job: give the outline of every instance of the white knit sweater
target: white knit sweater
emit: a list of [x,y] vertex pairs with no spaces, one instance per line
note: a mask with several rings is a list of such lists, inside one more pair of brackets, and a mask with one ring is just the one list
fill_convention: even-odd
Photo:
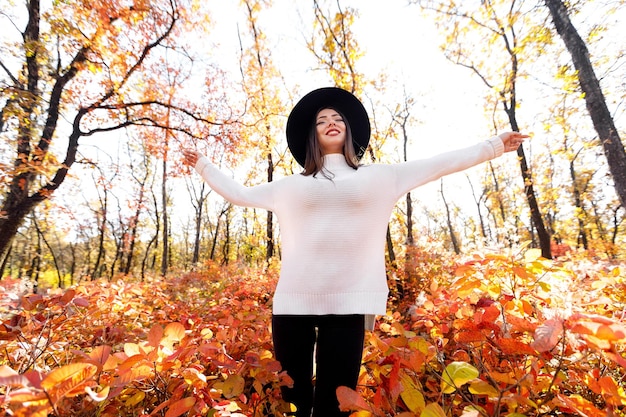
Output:
[[385,314],[388,291],[385,270],[385,255],[386,229],[394,205],[408,191],[448,174],[463,170],[501,155],[505,147],[498,136],[464,149],[444,153],[431,158],[395,164],[374,164],[361,166],[356,170],[348,166],[342,154],[331,154],[324,157],[324,167],[330,174],[331,180],[320,173],[314,177],[297,174],[257,186],[245,187],[220,171],[204,157],[199,159],[195,168],[212,189],[234,204],[265,209],[274,212],[277,216],[282,238],[282,265],[273,303],[273,314],[321,315],[326,314],[363,314],[368,316]]

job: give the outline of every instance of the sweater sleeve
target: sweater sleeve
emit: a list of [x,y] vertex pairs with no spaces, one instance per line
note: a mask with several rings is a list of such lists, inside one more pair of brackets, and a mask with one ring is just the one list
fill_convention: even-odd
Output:
[[260,208],[273,211],[274,193],[274,182],[248,187],[241,184],[236,181],[222,172],[205,157],[201,157],[196,164],[195,169],[213,190],[233,204],[241,206]]
[[469,147],[440,154],[431,158],[409,161],[395,165],[396,169],[396,189],[399,197],[413,189],[447,175],[464,170],[502,155],[504,151],[504,145],[502,141],[497,135],[488,140]]

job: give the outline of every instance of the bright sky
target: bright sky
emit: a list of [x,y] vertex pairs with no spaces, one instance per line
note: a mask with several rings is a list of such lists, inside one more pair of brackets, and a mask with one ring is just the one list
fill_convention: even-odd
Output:
[[[466,69],[456,66],[445,59],[439,48],[441,37],[433,23],[421,15],[419,6],[406,4],[406,0],[341,0],[341,8],[355,7],[360,13],[353,27],[360,48],[365,54],[358,63],[360,71],[371,77],[384,71],[390,78],[389,90],[398,89],[389,98],[389,106],[402,100],[402,89],[406,86],[407,93],[417,99],[412,114],[418,121],[411,132],[409,154],[409,159],[420,158],[469,145],[487,138],[493,133],[483,114],[484,85]],[[328,75],[311,70],[317,66],[314,57],[306,48],[305,39],[314,16],[312,2],[296,2],[292,0],[273,0],[272,9],[261,12],[259,25],[271,47],[274,62],[290,86],[300,89],[300,96],[313,89],[330,84]],[[234,75],[238,77],[240,49],[237,30],[248,40],[246,16],[238,0],[213,2],[214,32],[220,41],[220,65],[231,66]],[[449,201],[458,205],[472,204],[465,173],[449,176],[445,181]],[[422,187],[414,196],[433,210],[439,210],[439,181]],[[332,8],[336,9],[336,3],[331,1]],[[397,161],[401,154],[392,156]]]
[[[418,6],[407,6],[405,0],[341,0],[341,8],[353,7],[359,10],[360,15],[352,28],[356,34],[358,43],[365,56],[359,61],[360,71],[371,77],[383,71],[393,80],[389,87],[404,88],[418,101],[414,108],[414,115],[420,122],[414,129],[410,158],[424,157],[479,141],[491,133],[482,117],[482,101],[483,87],[469,72],[446,61],[438,48],[440,42],[434,25],[421,17]],[[271,48],[275,64],[298,97],[313,89],[331,84],[327,75],[313,69],[317,64],[306,47],[304,37],[309,33],[313,18],[312,1],[274,0],[272,8],[261,12],[259,24]],[[217,0],[206,3],[213,17],[213,27],[210,39],[198,41],[198,45],[219,43],[218,50],[211,50],[206,53],[219,56],[219,66],[230,71],[232,80],[239,80],[239,62],[240,56],[239,31],[245,42],[250,42],[244,9],[240,5],[240,0]],[[106,140],[101,136],[81,139],[80,154],[100,160],[106,165],[108,158],[115,158],[115,146],[125,140],[123,131]],[[190,201],[184,184],[178,184],[173,187],[177,195],[177,207],[171,211],[181,216],[175,227],[180,229],[194,210],[181,202]],[[73,192],[66,197],[70,200],[95,199],[90,170],[84,173],[74,172],[86,185],[80,187],[83,196],[74,197]],[[436,210],[438,183],[420,189],[420,200]],[[395,96],[389,96],[389,106],[403,98],[399,91]],[[235,178],[241,181],[245,178],[245,172],[234,172]],[[202,180],[193,174],[196,184]],[[464,175],[459,180],[466,186]],[[332,7],[336,7],[335,1],[329,1]],[[65,199],[62,192],[56,198]],[[445,186],[451,186],[451,180]]]
[[[405,0],[389,0],[382,2],[377,0],[343,1],[342,8],[353,7],[359,10],[360,15],[353,27],[359,46],[366,53],[359,63],[359,70],[371,77],[383,71],[396,81],[389,85],[400,90],[406,85],[408,93],[418,100],[414,112],[421,124],[413,141],[419,145],[420,155],[431,154],[478,141],[490,133],[482,115],[482,96],[484,89],[478,80],[467,70],[454,65],[446,60],[438,47],[440,39],[434,25],[421,16],[419,8],[415,5],[407,6]],[[312,2],[295,2],[291,0],[274,0],[272,10],[263,10],[259,24],[272,48],[273,60],[290,86],[300,87],[301,95],[313,89],[329,84],[328,77],[312,70],[316,64],[313,58],[306,48],[304,37],[313,18]],[[246,38],[246,21],[238,0],[214,2],[214,30],[221,40],[222,51],[225,61],[219,65],[231,63],[233,71],[238,72],[238,58],[239,50],[237,28]],[[402,97],[400,92],[394,98],[401,101]]]
[[[389,78],[389,90],[398,89],[389,98],[388,104],[393,105],[402,100],[403,87],[417,102],[413,109],[413,115],[418,121],[411,133],[411,144],[409,158],[420,158],[469,145],[487,138],[493,133],[483,114],[483,96],[485,89],[482,83],[467,70],[447,61],[439,49],[441,37],[431,22],[421,15],[419,7],[406,5],[406,0],[341,0],[341,8],[354,7],[360,14],[352,28],[356,35],[359,46],[365,54],[358,64],[360,71],[370,78],[383,71]],[[261,12],[259,25],[271,47],[274,62],[289,86],[298,91],[298,97],[313,89],[330,84],[329,78],[321,72],[312,70],[316,65],[314,58],[306,48],[304,36],[309,33],[313,18],[312,1],[298,2],[291,0],[273,0],[272,8]],[[211,55],[218,54],[220,68],[231,70],[231,79],[239,80],[239,33],[249,44],[250,36],[247,31],[246,15],[238,0],[218,0],[206,4],[212,11],[213,25],[211,38],[204,41],[208,45],[219,40],[219,49],[210,51]],[[473,204],[468,189],[465,173],[452,175],[445,180],[448,201],[456,205]],[[414,196],[421,203],[433,210],[440,210],[439,181],[421,188]],[[184,224],[192,214],[192,209],[178,207],[172,211],[183,215],[179,222]],[[176,186],[177,193],[184,194],[174,201],[189,201],[184,186]],[[80,151],[87,152],[90,140],[86,139]],[[235,173],[235,178],[241,182],[245,177],[245,173]],[[513,156],[505,156],[515,166]],[[202,181],[196,174],[194,181]],[[392,159],[401,158],[399,154]]]
[[[447,62],[439,48],[442,39],[432,21],[422,15],[419,6],[405,4],[408,0],[340,0],[342,8],[355,7],[360,15],[352,28],[365,55],[358,63],[360,71],[371,78],[383,70],[388,77],[388,89],[398,89],[384,100],[390,105],[402,100],[403,87],[417,101],[412,113],[418,121],[411,132],[410,158],[420,158],[478,142],[492,134],[492,127],[483,114],[485,87],[479,79],[468,70]],[[309,33],[313,18],[312,1],[272,0],[272,8],[261,12],[260,26],[270,44],[275,64],[296,96],[300,96],[313,89],[330,84],[328,77],[312,70],[316,65],[314,59],[306,49],[304,36]],[[212,11],[214,28],[210,39],[198,39],[198,45],[209,45],[219,39],[220,46],[209,55],[218,54],[220,67],[230,69],[233,80],[239,80],[239,32],[249,42],[245,13],[238,0],[215,0],[205,3]],[[445,179],[447,201],[466,208],[464,215],[474,215],[474,209],[465,174],[461,172]],[[420,189],[414,196],[422,204],[435,211],[442,209],[437,182]],[[97,151],[101,159],[105,156],[96,149],[107,147],[101,136],[81,139],[80,153],[90,156]],[[176,228],[189,221],[185,217],[192,214],[192,209],[175,207],[172,211],[182,216]],[[519,170],[514,154],[503,156],[506,166]],[[623,49],[623,40],[614,36],[609,46]],[[180,200],[188,200],[185,188],[176,186],[177,192],[183,193]],[[618,17],[606,16],[606,25],[613,26]],[[536,103],[524,103],[523,108],[538,107]],[[541,127],[534,127],[532,134],[541,135]],[[87,175],[87,186],[81,190],[92,189],[91,181]],[[586,14],[581,18],[596,20],[596,16]],[[328,4],[336,8],[336,0],[327,0]],[[526,123],[540,122],[525,118]],[[624,7],[621,12],[622,21],[626,12]],[[242,180],[244,176],[236,174],[236,178]],[[109,143],[118,141],[113,137]],[[194,181],[201,181],[196,175]]]

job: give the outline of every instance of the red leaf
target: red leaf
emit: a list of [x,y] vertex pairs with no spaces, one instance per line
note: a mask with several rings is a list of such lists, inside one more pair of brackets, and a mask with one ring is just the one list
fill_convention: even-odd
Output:
[[506,322],[512,326],[512,330],[516,331],[527,332],[533,332],[537,329],[537,325],[524,318],[515,316],[515,315],[510,314],[506,316]]
[[60,301],[62,305],[65,305],[72,301],[76,293],[77,292],[73,289],[69,289],[61,296]]
[[97,346],[88,354],[90,359],[101,366],[105,364],[109,357],[111,350],[111,346],[105,345]]
[[99,369],[96,365],[89,363],[73,363],[51,371],[44,379],[41,383],[42,388],[49,392],[57,401],[65,396],[74,396],[82,392],[87,384]]
[[349,388],[344,386],[339,386],[336,391],[339,402],[339,407],[341,411],[365,411],[374,412],[371,407],[371,406],[366,403],[359,393]]
[[148,334],[148,345],[156,348],[160,346],[159,345],[163,336],[164,331],[161,325],[155,324],[150,330]]
[[545,352],[554,348],[560,339],[563,329],[563,325],[561,321],[557,320],[548,320],[536,329],[534,335],[535,341],[530,345],[539,352]]
[[177,417],[185,413],[191,409],[195,404],[196,400],[194,397],[187,397],[176,402],[171,405],[165,415],[165,417]]
[[77,297],[72,300],[73,304],[80,307],[88,307],[89,305],[89,301],[86,299],[82,297]]
[[28,379],[11,368],[6,365],[2,365],[0,368],[0,386],[13,386],[11,387],[20,386],[24,386],[29,385]]
[[527,344],[513,339],[507,338],[497,338],[497,344],[500,350],[504,353],[508,355],[536,355],[537,351]]

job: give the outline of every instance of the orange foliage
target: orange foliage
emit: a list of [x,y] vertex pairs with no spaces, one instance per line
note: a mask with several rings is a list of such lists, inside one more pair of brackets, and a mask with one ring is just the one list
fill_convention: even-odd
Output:
[[[487,254],[456,261],[457,269],[429,266],[431,284],[413,300],[392,301],[389,314],[379,319],[376,329],[368,334],[358,390],[338,389],[341,407],[357,416],[528,416],[551,415],[588,416],[623,415],[626,408],[625,379],[624,266],[586,260],[547,261],[531,250],[521,254]],[[290,406],[281,400],[279,386],[292,383],[273,356],[270,336],[271,294],[276,281],[276,273],[232,267],[225,268],[210,264],[201,272],[189,273],[165,280],[157,279],[142,283],[96,281],[80,285],[59,294],[24,296],[18,313],[0,324],[0,350],[5,353],[0,364],[0,415],[113,416],[283,416]]]

